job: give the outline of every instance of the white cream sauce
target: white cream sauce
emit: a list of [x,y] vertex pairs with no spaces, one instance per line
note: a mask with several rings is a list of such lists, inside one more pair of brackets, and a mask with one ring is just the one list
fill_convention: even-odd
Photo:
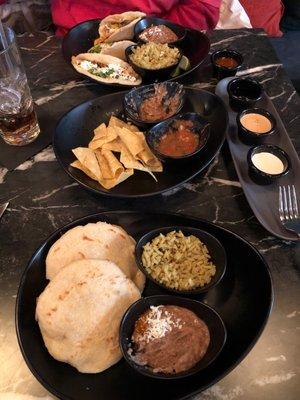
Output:
[[284,172],[284,165],[283,163],[278,157],[271,153],[267,152],[262,152],[260,153],[254,154],[252,157],[252,161],[255,167],[259,169],[261,171],[270,174],[275,175]]

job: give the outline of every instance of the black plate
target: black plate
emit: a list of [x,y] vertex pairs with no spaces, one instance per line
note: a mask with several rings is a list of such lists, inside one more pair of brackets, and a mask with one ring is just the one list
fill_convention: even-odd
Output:
[[[237,366],[252,348],[261,334],[269,316],[273,300],[273,292],[271,278],[267,264],[257,250],[249,243],[234,233],[203,220],[176,215],[118,211],[97,214],[85,217],[70,224],[52,234],[32,257],[22,277],[16,301],[16,327],[20,347],[25,360],[32,373],[50,392],[64,400],[174,400],[184,399],[205,389],[215,383]],[[179,225],[195,227],[205,230],[215,236],[225,248],[228,256],[228,263],[226,273],[220,284],[206,294],[196,298],[211,306],[219,313],[227,329],[227,341],[222,351],[216,360],[204,370],[190,377],[169,383],[145,377],[136,372],[123,360],[102,373],[96,374],[81,374],[69,365],[54,360],[48,353],[44,345],[35,317],[36,298],[43,290],[47,284],[45,277],[45,258],[50,247],[65,231],[75,226],[100,220],[120,225],[137,240],[148,231],[162,226]],[[166,293],[148,281],[144,292],[145,296]]]
[[226,110],[221,100],[211,92],[185,87],[186,97],[185,104],[181,112],[198,112],[206,121],[211,123],[211,134],[200,158],[189,163],[184,167],[177,165],[172,166],[166,165],[162,173],[156,173],[158,183],[146,172],[135,171],[133,176],[110,190],[103,189],[98,182],[91,179],[82,172],[69,166],[75,159],[71,149],[81,146],[86,146],[93,136],[93,130],[102,122],[107,123],[112,113],[124,119],[123,112],[123,92],[103,96],[81,104],[64,115],[57,125],[53,140],[53,147],[57,158],[63,168],[74,180],[87,189],[97,194],[107,195],[111,197],[128,198],[146,197],[162,193],[178,186],[194,177],[212,162],[220,149],[224,141],[228,118]]
[[231,153],[238,176],[246,197],[256,217],[265,228],[275,236],[279,237],[286,240],[299,240],[299,237],[294,233],[285,229],[280,221],[278,208],[279,185],[295,185],[297,193],[300,193],[300,160],[292,142],[277,111],[268,95],[264,92],[261,99],[255,105],[255,107],[263,108],[270,112],[274,117],[276,121],[277,130],[274,134],[261,139],[261,144],[269,144],[277,146],[283,149],[287,154],[290,160],[290,170],[288,174],[277,179],[271,185],[259,185],[252,180],[249,174],[249,170],[247,160],[247,155],[252,145],[245,144],[239,139],[236,119],[237,113],[230,108],[227,90],[227,84],[234,78],[226,78],[219,82],[216,88],[216,93],[224,102],[228,111],[229,117],[229,127],[226,134]]
[[[71,56],[87,52],[93,45],[94,39],[99,38],[98,29],[101,19],[94,19],[75,25],[64,38],[62,44],[62,50],[65,60],[69,63],[71,63]],[[190,69],[176,77],[168,79],[170,81],[180,79],[188,75],[200,66],[209,52],[210,44],[208,37],[200,31],[187,29],[187,34],[184,40],[180,44],[184,54],[189,58],[191,65]],[[123,87],[125,90],[127,86],[115,84],[107,84],[103,83],[105,85]],[[153,83],[153,81],[148,81],[144,80],[142,84]],[[103,84],[97,81],[92,79],[96,83]]]

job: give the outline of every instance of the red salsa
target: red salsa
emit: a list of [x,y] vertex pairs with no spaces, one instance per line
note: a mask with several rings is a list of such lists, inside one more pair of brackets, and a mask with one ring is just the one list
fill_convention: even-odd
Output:
[[190,154],[196,151],[199,145],[199,135],[192,131],[193,125],[193,121],[183,120],[177,120],[167,132],[163,134],[157,146],[157,150],[164,155],[176,157]]
[[238,62],[234,59],[230,57],[220,57],[215,60],[215,64],[222,67],[230,69],[234,68],[238,66]]

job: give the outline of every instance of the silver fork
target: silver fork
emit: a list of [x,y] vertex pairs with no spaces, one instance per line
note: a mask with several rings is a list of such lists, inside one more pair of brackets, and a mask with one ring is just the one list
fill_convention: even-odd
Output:
[[282,223],[286,229],[295,232],[300,238],[300,221],[298,207],[297,196],[296,191],[294,185],[289,186],[279,186],[279,216]]

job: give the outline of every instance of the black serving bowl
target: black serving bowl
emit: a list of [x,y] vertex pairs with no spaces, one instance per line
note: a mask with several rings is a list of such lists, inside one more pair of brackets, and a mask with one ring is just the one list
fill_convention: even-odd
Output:
[[[201,156],[201,152],[206,144],[210,134],[210,124],[202,118],[201,114],[195,113],[185,113],[183,114],[177,115],[164,121],[157,124],[150,129],[146,133],[146,139],[147,143],[151,150],[162,162],[169,163],[184,163],[189,162]],[[172,128],[173,123],[178,120],[191,120],[194,126],[193,126],[192,130],[199,135],[199,144],[197,149],[193,152],[186,155],[180,156],[169,156],[159,152],[157,149],[157,144],[159,143],[160,139],[168,130]]]
[[[236,118],[238,128],[238,132],[241,140],[246,144],[252,144],[261,143],[263,140],[276,132],[276,120],[272,114],[266,110],[262,108],[250,108],[252,109],[247,109],[239,113]],[[268,118],[271,124],[271,129],[264,133],[257,133],[253,131],[247,130],[241,122],[241,118],[245,115],[253,113],[259,114]]]
[[[291,164],[290,159],[286,152],[279,147],[272,145],[258,145],[260,146],[252,147],[249,151],[247,157],[248,164],[249,168],[249,175],[254,182],[263,185],[270,184],[279,178],[285,175],[289,172]],[[262,152],[268,152],[273,154],[279,158],[282,162],[284,166],[284,172],[277,174],[270,174],[262,171],[255,166],[251,158],[256,154],[260,153]]]
[[[235,76],[237,72],[242,66],[244,59],[243,61],[243,56],[238,52],[234,50],[226,49],[222,49],[224,50],[218,50],[212,53],[211,56],[211,60],[213,67],[213,73],[215,77],[219,80],[220,80],[227,77],[234,76]],[[229,68],[218,65],[216,62],[220,57],[228,57],[233,59],[237,62],[237,66],[233,68]]]
[[137,44],[133,45],[130,46],[125,49],[125,53],[127,60],[127,61],[138,74],[143,78],[150,81],[154,81],[158,79],[165,79],[170,78],[171,74],[175,70],[179,63],[183,54],[181,49],[173,45],[167,45],[172,48],[177,48],[180,54],[177,62],[169,66],[163,68],[153,69],[144,68],[136,64],[132,61],[130,56],[135,48],[136,48],[145,44],[142,43],[141,44]]
[[[145,297],[133,303],[123,316],[120,326],[120,333],[119,337],[120,347],[124,357],[128,364],[136,371],[149,377],[167,380],[168,379],[174,379],[183,378],[197,373],[205,368],[213,362],[220,353],[226,341],[227,334],[225,325],[220,316],[214,309],[207,305],[195,300],[169,295],[156,295],[158,296]],[[132,347],[131,338],[134,330],[135,324],[139,317],[151,307],[159,305],[174,305],[187,308],[192,311],[201,319],[205,322],[208,327],[210,334],[210,343],[204,356],[195,366],[188,370],[181,373],[171,375],[160,373],[154,373],[151,369],[146,366],[142,366],[135,363],[128,351]]]
[[235,78],[228,83],[227,89],[229,96],[229,100],[231,108],[235,111],[240,111],[249,108],[253,107],[257,101],[261,99],[263,93],[263,89],[261,85],[255,80],[251,78]]
[[176,24],[170,21],[164,19],[153,17],[146,17],[137,22],[134,28],[134,33],[135,39],[137,42],[141,42],[146,43],[146,41],[145,41],[138,36],[146,29],[154,25],[154,26],[159,25],[164,25],[171,29],[177,36],[178,38],[177,40],[167,43],[170,44],[177,44],[181,43],[184,39],[186,35],[187,31],[184,27]]
[[[135,247],[135,256],[138,267],[146,276],[150,280],[165,290],[176,294],[193,295],[198,295],[206,292],[216,286],[220,282],[224,275],[226,270],[227,258],[225,250],[221,243],[212,235],[202,230],[196,228],[180,226],[171,226],[169,227],[165,227],[152,230],[140,238]],[[173,289],[159,282],[152,277],[152,275],[147,272],[142,262],[143,247],[149,242],[161,233],[166,234],[174,230],[177,231],[181,230],[184,236],[193,235],[200,239],[206,246],[211,257],[211,260],[216,267],[216,273],[212,278],[209,284],[202,287],[190,290],[181,290]]]
[[[173,116],[179,112],[182,108],[184,104],[185,98],[185,93],[184,89],[182,85],[176,82],[164,82],[162,83],[152,84],[135,88],[129,91],[124,97],[124,110],[127,118],[131,121],[136,125],[146,129]],[[139,109],[143,101],[153,95],[155,91],[155,85],[164,85],[167,93],[166,98],[173,98],[176,94],[179,99],[178,107],[174,113],[166,118],[154,121],[148,121],[142,120],[139,116]]]

